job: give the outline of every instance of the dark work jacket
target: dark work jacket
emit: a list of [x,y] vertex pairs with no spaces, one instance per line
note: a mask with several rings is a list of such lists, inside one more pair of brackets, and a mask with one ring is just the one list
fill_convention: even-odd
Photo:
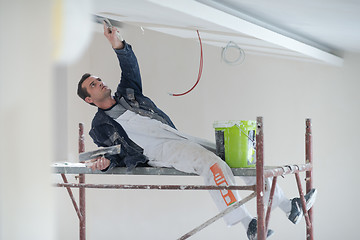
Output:
[[[156,119],[174,128],[175,126],[167,115],[157,107],[151,99],[143,95],[142,90],[142,85],[140,72],[137,60],[132,50],[132,47],[124,41],[125,45],[123,49],[115,49],[120,65],[121,71],[121,79],[114,97],[117,103],[120,104],[124,111],[129,110],[141,115]],[[143,153],[143,149],[131,140],[121,125],[106,114],[104,110],[99,108],[93,119],[91,129],[89,133],[95,144],[102,147],[106,147],[121,144],[121,153],[117,155],[108,156],[108,158],[111,162],[110,166],[105,171],[117,166],[126,167],[131,171],[135,166],[146,164],[147,160],[146,156]]]

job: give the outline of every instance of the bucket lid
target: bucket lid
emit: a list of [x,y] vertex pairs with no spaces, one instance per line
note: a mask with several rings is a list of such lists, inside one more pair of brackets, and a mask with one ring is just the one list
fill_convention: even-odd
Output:
[[216,121],[213,123],[213,127],[216,128],[227,128],[232,127],[236,125],[238,126],[245,125],[252,125],[256,124],[256,121],[252,120],[247,120],[249,121],[243,120],[225,120],[223,121]]

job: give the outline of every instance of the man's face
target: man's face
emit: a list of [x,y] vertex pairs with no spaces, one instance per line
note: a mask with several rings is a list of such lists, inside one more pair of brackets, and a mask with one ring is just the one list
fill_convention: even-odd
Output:
[[90,96],[85,98],[85,101],[89,103],[93,103],[96,105],[107,98],[111,96],[111,89],[109,89],[105,83],[99,78],[95,76],[90,76],[82,83],[82,87],[85,88]]

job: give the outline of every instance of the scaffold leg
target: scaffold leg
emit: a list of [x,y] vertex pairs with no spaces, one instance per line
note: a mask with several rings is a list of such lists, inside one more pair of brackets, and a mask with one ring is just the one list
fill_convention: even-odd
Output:
[[[305,143],[305,163],[309,163],[312,165],[311,170],[307,171],[306,172],[306,192],[309,192],[313,187],[313,166],[312,145],[312,134],[311,123],[311,119],[307,118],[306,121]],[[311,222],[311,228],[307,228],[306,233],[306,239],[308,240],[312,240],[314,239],[313,234],[314,229],[313,218],[313,208],[311,208],[308,212],[309,221]]]
[[[85,188],[81,188],[80,190],[79,188],[79,204],[81,216],[79,223],[79,234],[80,240],[85,240],[86,238],[86,208],[85,201]],[[81,153],[85,151],[84,137],[84,128],[82,123],[80,123],[79,126],[79,153]],[[85,184],[85,174],[79,174],[79,184]]]
[[[78,218],[80,221],[82,217],[79,209],[75,199],[73,195],[72,191],[70,187],[66,187],[68,193],[73,204],[75,210],[78,216]],[[65,174],[61,174],[61,176],[65,184],[69,183],[68,182],[67,178],[66,178]]]
[[265,231],[266,233],[268,229],[268,225],[270,218],[272,207],[273,197],[274,195],[277,182],[277,177],[273,177],[271,191],[270,189],[270,194],[268,202],[267,210],[265,220]]
[[263,124],[262,117],[257,117],[257,121],[256,142],[256,185],[257,191],[256,189],[257,195],[257,218],[258,216],[257,225],[257,239],[260,240],[265,240],[265,229],[264,206],[264,168],[263,145],[264,144],[263,139]]
[[306,207],[306,203],[303,192],[301,182],[299,175],[299,173],[295,173],[296,180],[298,187],[298,189],[302,206],[302,208],[304,215],[307,227],[308,228],[306,229],[311,228],[311,223],[309,219],[308,213]]

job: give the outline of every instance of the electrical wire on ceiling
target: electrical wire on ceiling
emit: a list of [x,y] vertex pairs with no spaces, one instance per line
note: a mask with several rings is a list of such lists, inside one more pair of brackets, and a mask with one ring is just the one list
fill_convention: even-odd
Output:
[[[231,41],[229,41],[229,43],[223,48],[221,56],[222,56],[222,59],[225,63],[233,65],[242,63],[244,61],[245,57],[245,53],[243,49],[241,48],[235,43]],[[227,53],[229,49],[233,49],[238,50],[238,54],[237,58],[233,59],[234,60],[229,60],[229,55],[228,57]]]
[[198,75],[196,83],[194,84],[192,88],[185,92],[178,94],[173,93],[169,93],[170,96],[182,96],[187,94],[193,90],[196,87],[200,80],[202,74],[203,64],[203,51],[201,39],[198,29],[197,31],[198,39],[199,39],[201,55],[200,56],[200,62]]

